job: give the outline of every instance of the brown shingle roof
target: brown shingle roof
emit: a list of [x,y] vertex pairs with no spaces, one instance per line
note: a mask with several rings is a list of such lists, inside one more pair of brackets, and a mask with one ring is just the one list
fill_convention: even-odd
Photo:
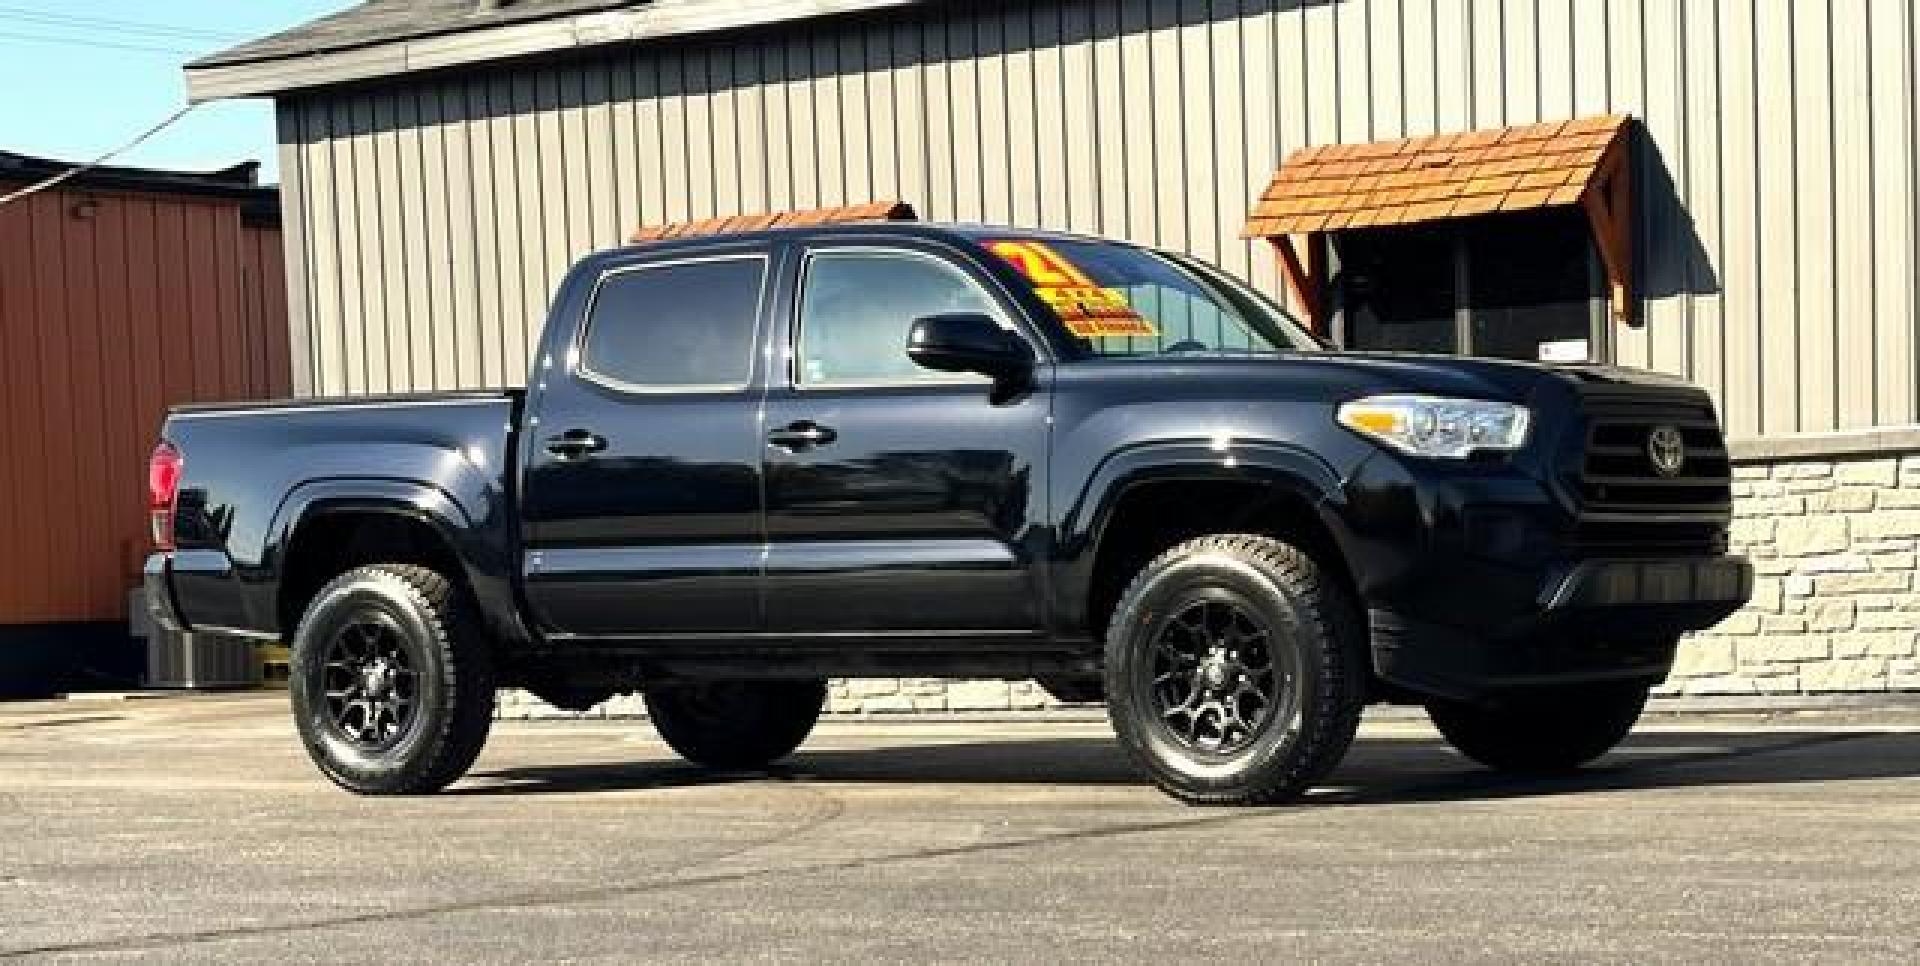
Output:
[[1410,223],[1575,204],[1607,166],[1625,150],[1628,117],[1611,115],[1568,121],[1363,144],[1336,144],[1302,149],[1286,159],[1249,218],[1243,237],[1254,238]]
[[863,205],[791,211],[756,215],[742,215],[643,227],[634,232],[631,241],[638,243],[686,237],[769,230],[776,228],[872,221],[912,221],[917,217],[912,205],[899,201],[880,201]]
[[644,0],[520,0],[485,8],[476,0],[365,0],[357,5],[312,20],[289,29],[202,57],[188,65],[192,68],[207,68],[347,50],[383,43],[476,30],[551,18],[645,5]]

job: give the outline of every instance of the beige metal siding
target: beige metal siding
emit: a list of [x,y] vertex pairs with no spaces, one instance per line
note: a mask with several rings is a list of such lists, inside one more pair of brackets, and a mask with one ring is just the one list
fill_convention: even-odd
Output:
[[1915,0],[1055,0],[828,19],[549,63],[505,62],[485,72],[283,100],[281,126],[304,389],[323,394],[519,383],[552,289],[571,260],[646,223],[903,196],[935,219],[994,220],[1091,232],[1186,249],[1279,292],[1272,254],[1236,238],[1249,201],[1285,154],[1307,144],[1367,140],[1620,111],[1643,118],[1653,149],[1639,156],[1641,322],[1609,333],[1616,360],[1684,374],[1715,391],[1739,437],[1906,423],[1915,420]]

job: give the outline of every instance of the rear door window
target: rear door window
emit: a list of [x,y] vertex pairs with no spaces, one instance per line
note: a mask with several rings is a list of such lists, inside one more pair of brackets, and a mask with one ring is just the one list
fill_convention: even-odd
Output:
[[649,265],[615,271],[603,278],[593,300],[584,337],[582,367],[585,373],[624,388],[669,389],[743,388],[751,381],[752,361],[757,344],[757,324],[767,262],[758,254]]

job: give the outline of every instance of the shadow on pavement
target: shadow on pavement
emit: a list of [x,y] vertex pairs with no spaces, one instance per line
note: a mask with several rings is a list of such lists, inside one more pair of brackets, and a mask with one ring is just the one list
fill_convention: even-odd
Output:
[[[1308,801],[1327,804],[1377,804],[1460,801],[1542,796],[1612,789],[1827,782],[1920,776],[1920,733],[1861,731],[1659,731],[1638,736],[1592,767],[1572,776],[1545,778],[1503,776],[1478,767],[1436,740],[1362,739],[1344,764]],[[1145,782],[1111,738],[1065,737],[938,744],[911,743],[870,749],[801,751],[790,759],[764,771],[714,772],[683,763],[650,761],[516,768],[481,772],[449,794],[494,795],[628,791],[763,781],[996,784],[1139,785]]]

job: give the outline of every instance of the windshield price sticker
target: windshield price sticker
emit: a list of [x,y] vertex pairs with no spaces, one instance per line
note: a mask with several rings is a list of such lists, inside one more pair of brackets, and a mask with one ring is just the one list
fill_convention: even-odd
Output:
[[1087,338],[1136,336],[1151,337],[1159,334],[1150,322],[1134,310],[1121,290],[1096,287],[1057,287],[1053,288],[1036,288],[1037,295],[1050,306],[1074,335]]
[[1153,337],[1159,334],[1151,322],[1133,309],[1124,291],[1100,286],[1063,256],[1042,241],[1010,241],[988,242],[988,249],[1013,265],[1034,284],[1036,294],[1051,307],[1073,335],[1084,338],[1135,337]]

